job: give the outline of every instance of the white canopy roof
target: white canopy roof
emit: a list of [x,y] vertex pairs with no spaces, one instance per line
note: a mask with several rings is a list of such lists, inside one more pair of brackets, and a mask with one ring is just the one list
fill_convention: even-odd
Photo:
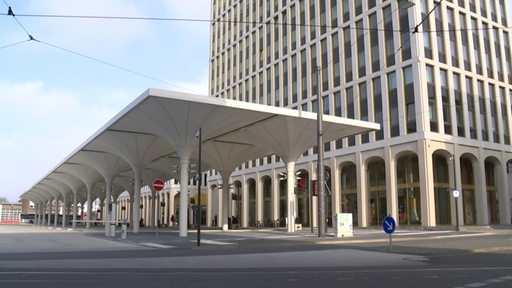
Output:
[[[35,202],[44,202],[64,195],[68,196],[78,193],[80,202],[86,201],[82,192],[86,186],[94,191],[96,197],[105,197],[104,183],[112,179],[114,188],[113,195],[117,195],[130,186],[130,180],[136,172],[141,176],[143,185],[150,184],[155,177],[174,178],[180,159],[189,159],[191,164],[197,161],[198,141],[196,135],[200,127],[202,132],[203,170],[214,168],[222,174],[230,173],[243,162],[276,153],[284,162],[296,160],[308,149],[316,145],[317,133],[317,114],[284,108],[155,89],[148,89],[86,141],[30,189],[20,196]],[[323,115],[324,141],[330,141],[349,136],[379,129],[379,124],[356,120]]]

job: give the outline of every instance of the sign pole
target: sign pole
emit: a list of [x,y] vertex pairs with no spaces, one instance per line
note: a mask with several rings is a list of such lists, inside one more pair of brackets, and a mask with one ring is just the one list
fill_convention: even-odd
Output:
[[155,179],[152,184],[154,193],[153,196],[153,203],[150,205],[154,207],[153,214],[156,219],[156,239],[158,242],[159,222],[159,195],[159,191],[160,191],[164,188],[165,184],[161,179]]
[[383,219],[382,223],[383,222],[382,224],[384,232],[388,234],[389,236],[389,251],[387,252],[391,252],[392,248],[392,235],[396,228],[396,223],[393,217],[389,216],[387,216]]

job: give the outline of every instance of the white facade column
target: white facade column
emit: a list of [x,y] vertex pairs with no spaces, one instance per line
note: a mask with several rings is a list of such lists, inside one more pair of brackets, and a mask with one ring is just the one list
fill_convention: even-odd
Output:
[[180,158],[180,194],[179,227],[179,237],[187,237],[188,231],[188,182],[189,178],[188,176],[189,162],[189,158]]
[[358,200],[357,203],[359,212],[358,215],[358,221],[361,227],[367,227],[371,224],[370,221],[368,204],[369,204],[368,198],[369,198],[368,186],[367,175],[367,171],[365,163],[361,153],[356,153],[356,159],[355,164],[357,184],[356,190]]
[[[396,168],[396,161],[395,156],[389,146],[385,146],[385,150],[386,184],[387,196],[386,194],[387,202],[387,206],[388,214],[392,216],[394,219],[398,219],[398,193],[397,189]],[[397,221],[397,225],[399,225],[399,221]]]
[[[500,168],[497,172],[498,183],[499,183],[498,189],[499,196],[500,224],[511,224],[510,201],[511,201],[509,188],[510,188],[508,180],[507,166],[507,162],[500,162]],[[506,160],[506,158],[502,156],[501,160]]]
[[477,161],[476,165],[474,165],[475,185],[475,197],[476,201],[477,221],[477,225],[488,225],[490,221],[489,220],[489,210],[487,198],[487,191],[485,173],[485,157],[480,156]]
[[[428,144],[426,140],[419,140],[418,143],[418,163],[420,188],[421,210],[421,225],[425,227],[435,227],[436,224],[434,188],[433,183],[434,183],[432,154],[428,148]],[[453,164],[457,165],[458,157],[455,157]],[[454,187],[460,187],[458,184]],[[461,175],[458,172],[457,175]]]
[[342,213],[341,204],[342,200],[341,189],[341,170],[336,159],[337,158],[332,157],[330,158],[331,166],[331,189],[332,205],[333,217],[337,214]]
[[294,192],[295,182],[295,161],[291,161],[286,163],[287,175],[287,187],[288,212],[288,216],[287,232],[295,232],[295,228],[296,206],[296,196]]

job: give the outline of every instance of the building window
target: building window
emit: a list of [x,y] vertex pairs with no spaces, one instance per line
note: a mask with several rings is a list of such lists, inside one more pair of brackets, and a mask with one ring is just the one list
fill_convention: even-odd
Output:
[[[427,6],[427,2],[426,0],[422,0],[421,3],[421,13],[422,19],[426,19],[425,20],[422,25],[422,30],[425,31],[431,31],[430,26],[430,17],[428,17],[429,10]],[[423,40],[425,58],[426,57],[430,59],[433,59],[432,47],[431,34],[434,34],[432,33],[423,33]]]
[[291,56],[292,66],[292,104],[294,104],[298,102],[298,80],[297,61],[297,55],[295,54]]
[[475,106],[474,102],[475,96],[473,85],[471,78],[467,77],[466,78],[466,104],[468,111],[468,121],[470,134],[470,138],[473,139],[477,139],[476,120],[477,118]]
[[471,21],[471,27],[473,35],[472,34],[473,40],[473,57],[474,57],[476,73],[482,75],[483,71],[482,72],[481,60],[481,56],[479,38],[479,31],[476,19],[472,18]]
[[460,137],[465,137],[465,124],[463,110],[462,96],[461,85],[461,77],[459,74],[455,73],[453,75],[453,86],[455,105],[455,110],[457,130],[457,135]]
[[352,71],[352,54],[351,47],[352,49],[351,37],[351,28],[347,27],[343,29],[344,37],[344,45],[345,65],[345,82],[347,83],[352,81],[353,80]]
[[492,78],[494,77],[493,68],[493,61],[491,57],[490,36],[489,26],[486,24],[482,24],[483,29],[482,34],[483,32],[484,49],[486,64],[487,73],[487,77]]
[[[356,23],[357,42],[357,57],[358,71],[358,75],[360,78],[365,76],[366,74],[365,47],[364,39],[365,33],[366,33],[364,28],[363,30],[363,21],[361,20]],[[356,1],[360,3],[362,2],[360,1]]]
[[439,62],[446,63],[445,42],[444,37],[443,20],[441,14],[441,10],[439,6],[438,8],[434,10],[435,20],[436,34],[437,44],[438,60]]
[[393,25],[392,21],[393,21],[391,6],[388,5],[388,6],[384,8],[383,12],[384,14],[383,19],[384,17],[384,29],[385,41],[386,61],[387,67],[389,67],[395,65],[395,59],[394,36]]
[[315,2],[317,1],[310,1],[309,12],[310,22],[309,20],[310,38],[311,41],[315,39],[316,39],[316,28],[317,26],[316,21]]
[[346,1],[342,1],[342,10],[343,22],[346,23],[350,20],[350,4],[348,0]]
[[335,28],[339,26],[338,19],[338,0],[331,0],[331,28]]
[[[351,119],[355,119],[355,109],[354,104],[355,106],[354,92],[352,87],[348,87],[345,91],[346,91],[346,97],[347,113],[346,117]],[[355,136],[349,136],[348,139],[348,146],[355,146]]]
[[341,94],[339,91],[334,93],[334,115],[340,117],[342,117],[342,103]]
[[332,66],[332,70],[333,86],[337,88],[340,84],[340,62],[339,53],[340,55],[339,46],[339,39],[338,34],[336,31],[332,36]]
[[441,68],[440,73],[441,96],[443,116],[444,129],[444,133],[453,135],[451,120],[451,116],[450,95],[449,91],[450,91],[448,84],[447,71]]
[[[450,50],[452,65],[453,66],[459,67],[458,46],[456,38],[456,36],[454,13],[453,9],[447,9],[448,13],[447,17],[448,19],[449,40],[450,42]],[[462,33],[460,34],[464,34],[465,31],[461,31]]]
[[469,49],[468,32],[466,28],[466,15],[461,13],[460,15],[459,13],[459,22],[461,33],[460,32],[461,37],[462,53],[463,53],[464,67],[465,70],[470,71],[471,69],[470,57],[469,53]]
[[401,36],[400,34],[402,60],[404,61],[410,59],[411,57],[411,43],[410,39],[411,35],[410,33],[409,16],[409,9],[399,9],[400,24]]
[[488,85],[488,86],[490,105],[491,122],[492,128],[491,132],[493,137],[493,142],[497,143],[501,142],[499,141],[500,129],[498,121],[498,109],[497,104],[500,102],[496,100],[495,86],[491,84]]
[[382,140],[384,137],[384,132],[385,127],[383,127],[383,118],[382,95],[381,80],[379,76],[379,78],[375,78],[372,80],[373,92],[373,103],[374,115],[374,119],[373,121],[380,124],[380,130],[376,131],[375,132],[375,136],[376,140]]
[[318,86],[318,77],[314,74],[322,71],[317,71],[319,67],[318,68],[319,63],[317,57],[317,45],[313,44],[310,51],[311,55],[310,68],[313,76],[308,78],[311,80],[311,85],[312,93],[317,93],[318,89],[317,84]]
[[[364,82],[359,84],[359,93],[360,97],[359,106],[359,110],[360,120],[366,121],[370,120],[368,118],[368,99],[367,86],[366,82]],[[369,133],[365,133],[361,135],[361,143],[368,143],[369,141]]]
[[391,137],[395,137],[400,135],[399,113],[398,102],[397,89],[397,85],[396,72],[392,72],[387,74],[388,99],[389,105],[389,111],[390,135]]
[[323,38],[320,44],[321,46],[321,62],[322,84],[321,82],[322,87],[322,91],[327,91],[329,88],[329,70],[327,66],[328,64],[328,49],[327,38]]
[[480,127],[482,136],[481,136],[483,141],[487,141],[489,140],[488,133],[489,129],[487,128],[489,127],[487,117],[487,112],[485,100],[485,95],[484,84],[482,81],[478,81],[477,83],[478,99],[480,114]]
[[376,72],[380,70],[380,62],[379,39],[379,35],[377,17],[376,13],[372,13],[369,17],[370,29],[370,35],[371,57],[371,62],[372,72]]
[[301,53],[301,90],[302,96],[301,94],[301,99],[307,99],[308,95],[308,83],[307,79],[308,79],[307,65],[307,61],[306,50],[302,50]]
[[[286,108],[289,104],[289,95],[288,74],[288,59],[283,60],[282,69],[282,83],[283,81],[282,87],[283,85],[282,94],[283,103],[282,106]],[[279,84],[278,76],[276,76],[276,87],[280,85]],[[276,88],[276,93],[278,93],[279,93],[279,89]],[[281,98],[277,96],[279,94],[276,94],[276,95],[276,97]],[[280,105],[275,105],[278,106]]]
[[[299,23],[307,23],[306,20],[305,6],[305,2],[304,0],[300,0],[299,2],[300,10],[300,18]],[[306,31],[307,25],[300,25],[300,42],[301,46],[305,44],[306,42]]]
[[510,145],[510,118],[506,108],[507,107],[505,102],[506,100],[506,91],[504,87],[500,87],[499,90],[499,98],[501,110],[501,117],[503,125],[503,130],[504,144],[509,145]]
[[404,95],[404,100],[406,111],[406,129],[407,133],[414,133],[417,131],[416,124],[415,97],[414,90],[413,71],[412,66],[409,66],[403,69]]
[[437,112],[437,104],[436,97],[435,82],[433,70],[434,68],[428,64],[426,67],[427,88],[428,98],[429,109],[430,129],[431,132],[439,132]]

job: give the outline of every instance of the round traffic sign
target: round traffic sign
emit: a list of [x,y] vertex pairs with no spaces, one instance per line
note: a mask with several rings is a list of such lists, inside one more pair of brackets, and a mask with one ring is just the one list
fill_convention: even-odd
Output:
[[386,216],[383,220],[383,224],[382,224],[384,232],[388,234],[392,234],[395,230],[396,226],[396,223],[393,217],[389,216]]
[[161,191],[164,187],[164,182],[160,179],[155,179],[153,182],[153,187],[155,191]]

